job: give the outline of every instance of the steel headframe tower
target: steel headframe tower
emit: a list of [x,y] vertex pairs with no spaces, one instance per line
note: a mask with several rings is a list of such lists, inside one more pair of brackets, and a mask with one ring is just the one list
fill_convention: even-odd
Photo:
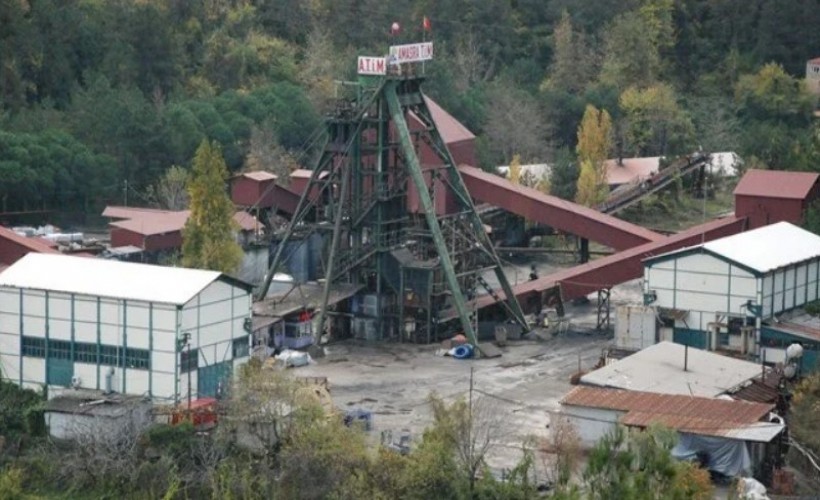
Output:
[[[500,262],[453,160],[436,126],[421,91],[422,78],[410,76],[385,76],[375,79],[362,79],[353,98],[339,103],[334,116],[327,121],[327,142],[302,195],[295,214],[279,241],[260,296],[265,298],[273,274],[279,268],[288,240],[314,232],[325,233],[324,292],[319,321],[319,333],[323,333],[329,295],[335,283],[354,283],[377,298],[375,321],[381,337],[394,336],[399,331],[404,332],[407,312],[413,309],[417,324],[426,324],[427,341],[434,340],[441,327],[438,317],[441,311],[450,310],[469,340],[476,346],[475,310],[465,298],[476,299],[479,286],[501,303],[511,319],[527,328],[522,310],[503,271]],[[441,160],[443,167],[423,168],[417,155],[417,147],[424,141]],[[452,207],[444,214],[437,214],[435,199],[446,190]],[[413,189],[417,192],[421,212],[413,214],[408,208],[408,192]],[[483,277],[492,271],[505,295],[503,299]],[[422,125],[421,130],[411,132],[406,119],[411,113]],[[413,297],[415,306],[406,308],[408,295]],[[417,340],[425,328],[415,329]]]

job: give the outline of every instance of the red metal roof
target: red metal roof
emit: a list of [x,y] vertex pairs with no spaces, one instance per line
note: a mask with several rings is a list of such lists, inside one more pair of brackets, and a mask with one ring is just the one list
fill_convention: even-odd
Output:
[[646,427],[653,424],[660,424],[679,431],[704,435],[725,436],[740,428],[756,424],[766,417],[773,409],[774,405],[747,401],[729,400],[613,389],[606,389],[580,386],[575,388],[561,400],[561,404],[606,409],[626,412],[620,420],[622,424],[629,426]]
[[810,192],[820,177],[819,173],[784,171],[750,169],[743,176],[734,191],[735,196],[756,196],[772,198],[797,199],[803,200],[807,198]]
[[[111,226],[127,230],[140,235],[147,236],[162,234],[181,231],[185,224],[189,215],[190,211],[180,211],[176,212],[166,211],[147,211],[143,212],[133,212],[132,218],[111,222]],[[122,212],[116,212],[118,217],[122,217]]]
[[424,96],[425,102],[435,123],[439,133],[446,144],[451,144],[463,141],[474,140],[475,138],[474,134],[461,123],[437,104],[436,102],[427,96]]
[[820,341],[820,330],[817,329],[810,326],[786,321],[781,321],[771,327],[777,330],[818,341]]
[[173,214],[174,211],[158,209],[137,207],[107,206],[101,215],[104,217],[119,219],[129,219],[146,216],[166,214]]
[[[103,211],[103,216],[120,219],[125,219],[111,222],[111,226],[127,230],[140,235],[147,236],[177,232],[183,229],[191,211],[173,211],[125,207],[109,206]],[[244,211],[237,211],[233,217],[242,230],[251,231],[257,229],[258,225],[256,218]]]
[[257,230],[260,226],[258,220],[254,216],[247,212],[243,211],[237,211],[234,215],[233,219],[239,225],[242,230],[247,231],[253,231]]
[[807,63],[816,64],[820,64],[820,57],[812,59],[811,59],[807,61]]
[[624,158],[619,165],[617,159],[610,159],[605,161],[604,164],[606,171],[607,183],[610,185],[616,185],[627,184],[638,180],[647,178],[659,171],[660,157],[647,157],[643,158]]
[[30,238],[22,236],[7,228],[0,226],[0,238],[17,244],[32,252],[47,253],[61,253],[49,244],[47,244],[40,238]]
[[249,172],[246,172],[239,174],[239,177],[245,177],[257,181],[261,182],[270,180],[274,180],[278,178],[275,174],[265,171],[253,171]]

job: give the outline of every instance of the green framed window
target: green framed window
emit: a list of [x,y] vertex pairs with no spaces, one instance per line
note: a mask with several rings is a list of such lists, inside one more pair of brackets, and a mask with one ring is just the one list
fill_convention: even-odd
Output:
[[75,342],[75,349],[74,354],[76,363],[77,362],[92,364],[98,364],[97,345],[92,343],[79,342]]
[[250,351],[249,350],[249,336],[244,336],[239,338],[234,339],[232,343],[232,356],[234,359],[248,356]]
[[41,358],[45,358],[46,344],[46,339],[41,337],[22,336],[22,349],[21,354],[25,356]]
[[50,358],[57,359],[72,360],[72,343],[68,341],[50,339],[48,342],[48,357]]
[[125,357],[126,361],[126,366],[129,368],[146,369],[150,369],[150,351],[143,349],[131,348],[127,348]]

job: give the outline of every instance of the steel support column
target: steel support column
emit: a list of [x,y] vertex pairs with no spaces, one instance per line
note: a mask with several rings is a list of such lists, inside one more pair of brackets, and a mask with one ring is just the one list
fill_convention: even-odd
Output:
[[608,330],[610,327],[610,289],[606,288],[598,291],[597,308],[597,321],[596,330]]
[[406,167],[415,186],[418,191],[420,201],[424,210],[424,214],[435,245],[446,281],[450,290],[452,299],[466,336],[473,345],[477,345],[478,341],[470,320],[469,312],[458,282],[453,264],[437,218],[435,209],[424,178],[419,161],[416,155],[410,134],[396,90],[397,82],[391,81],[384,87],[384,94],[399,138],[400,144],[405,156]]

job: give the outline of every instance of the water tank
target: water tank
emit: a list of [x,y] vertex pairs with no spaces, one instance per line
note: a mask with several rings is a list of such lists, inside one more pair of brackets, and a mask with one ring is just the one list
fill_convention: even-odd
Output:
[[324,277],[325,270],[323,263],[323,256],[325,240],[322,234],[314,233],[308,237],[309,245],[309,261],[308,265],[309,271],[309,280],[317,280]]
[[[297,283],[304,283],[310,280],[310,249],[309,240],[293,240],[286,244],[282,254],[282,261],[290,274]],[[271,246],[270,257],[272,259],[276,252],[280,242],[272,242]]]

